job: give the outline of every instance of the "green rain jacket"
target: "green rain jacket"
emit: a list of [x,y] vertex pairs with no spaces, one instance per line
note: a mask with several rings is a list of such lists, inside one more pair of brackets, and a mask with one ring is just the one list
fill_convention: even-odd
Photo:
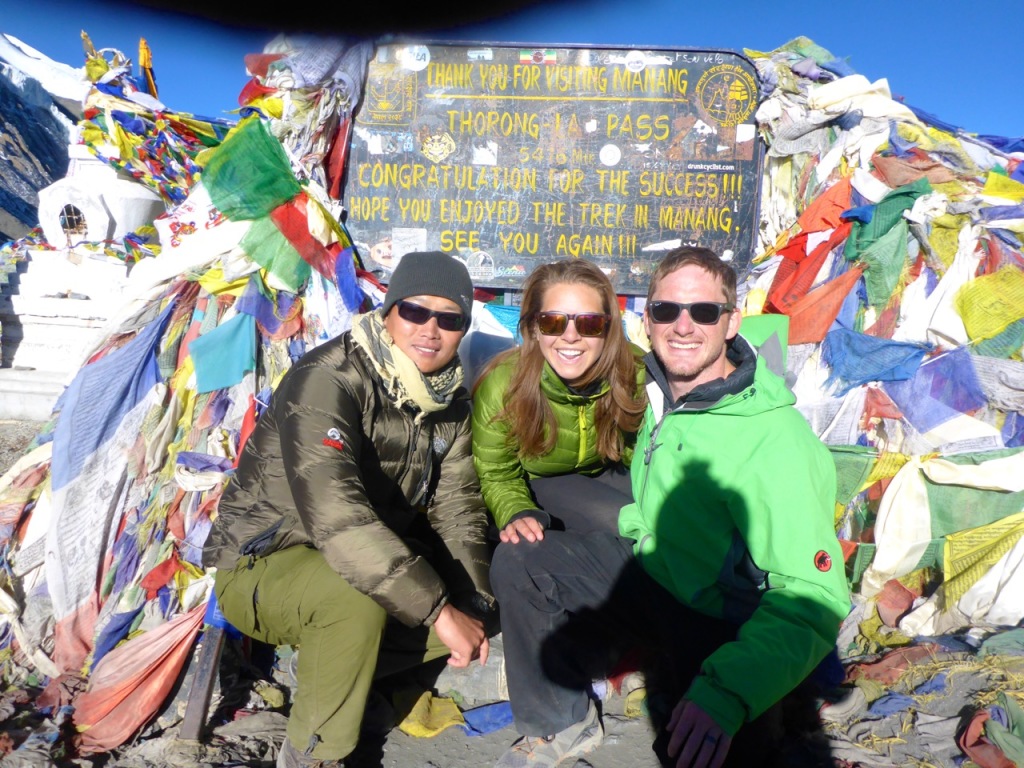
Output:
[[[592,476],[600,474],[606,467],[605,461],[597,452],[594,416],[597,402],[610,391],[607,382],[601,383],[594,392],[587,394],[574,393],[546,362],[543,368],[540,385],[554,412],[558,425],[558,432],[554,449],[543,456],[520,458],[508,441],[508,422],[495,418],[504,406],[504,398],[519,355],[512,355],[489,373],[478,385],[473,402],[473,456],[484,499],[497,527],[502,529],[519,513],[537,509],[528,485],[529,479],[577,473]],[[622,462],[628,467],[635,436],[629,435]],[[642,384],[643,366],[638,363],[638,386]]]
[[[842,555],[834,529],[836,475],[832,457],[794,406],[794,395],[741,335],[731,342],[730,360],[739,367],[728,377],[698,387],[673,404],[662,369],[652,354],[647,355],[649,405],[639,434],[631,474],[635,502],[623,508],[619,519],[620,535],[635,540],[634,551],[646,571],[684,604],[700,612],[739,624],[738,637],[709,655],[686,695],[732,735],[795,688],[834,647],[840,625],[851,607]],[[786,348],[773,337],[776,350]]]

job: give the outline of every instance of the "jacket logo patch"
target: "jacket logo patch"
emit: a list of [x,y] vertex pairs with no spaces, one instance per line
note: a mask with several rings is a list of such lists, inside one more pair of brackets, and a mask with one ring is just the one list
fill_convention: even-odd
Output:
[[336,428],[331,428],[327,433],[327,437],[322,440],[323,445],[334,448],[338,450],[343,450],[344,444],[342,440],[340,431]]
[[814,561],[815,566],[819,571],[826,572],[830,570],[832,565],[832,561],[830,556],[825,550],[820,550],[815,554]]

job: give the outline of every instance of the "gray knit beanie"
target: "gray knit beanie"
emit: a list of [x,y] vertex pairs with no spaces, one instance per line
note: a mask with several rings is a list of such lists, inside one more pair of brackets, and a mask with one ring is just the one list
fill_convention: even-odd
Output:
[[400,300],[413,296],[439,296],[450,300],[458,305],[468,322],[471,316],[473,300],[473,285],[467,268],[462,262],[440,251],[410,252],[402,257],[392,275],[386,291],[381,314],[386,315],[392,306]]

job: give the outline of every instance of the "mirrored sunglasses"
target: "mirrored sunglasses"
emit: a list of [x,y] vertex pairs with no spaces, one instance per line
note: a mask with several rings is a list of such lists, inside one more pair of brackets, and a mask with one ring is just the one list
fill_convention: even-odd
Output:
[[574,322],[577,333],[584,337],[596,337],[604,335],[611,319],[609,315],[600,313],[582,313],[572,314],[551,311],[537,313],[537,328],[541,334],[551,336],[559,336],[564,333],[570,320]]
[[436,318],[438,326],[442,331],[462,331],[465,326],[466,319],[463,313],[436,311],[411,302],[401,300],[396,303],[398,314],[404,320],[419,325],[424,325],[432,318]]
[[688,311],[691,319],[694,323],[704,325],[713,325],[718,322],[723,312],[734,310],[734,304],[705,301],[689,303],[682,303],[667,301],[652,301],[647,304],[647,312],[652,322],[660,324],[674,323],[678,318],[683,310]]

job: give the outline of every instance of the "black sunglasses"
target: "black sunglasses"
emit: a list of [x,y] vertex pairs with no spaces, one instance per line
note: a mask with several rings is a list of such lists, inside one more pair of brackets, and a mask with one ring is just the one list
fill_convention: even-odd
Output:
[[596,337],[604,335],[609,325],[610,316],[602,313],[580,313],[572,314],[550,311],[552,312],[538,312],[537,317],[537,329],[541,334],[551,336],[559,336],[564,333],[570,320],[574,322],[576,330],[581,337]]
[[733,311],[734,304],[704,301],[689,303],[683,303],[668,301],[652,301],[647,304],[647,312],[652,322],[660,324],[674,323],[678,318],[683,310],[687,310],[692,321],[697,324],[706,325],[713,325],[717,323],[724,311]]
[[396,303],[398,314],[403,320],[419,325],[424,325],[432,318],[436,318],[438,326],[443,331],[461,331],[465,328],[466,317],[461,313],[436,311],[408,301],[401,300]]

